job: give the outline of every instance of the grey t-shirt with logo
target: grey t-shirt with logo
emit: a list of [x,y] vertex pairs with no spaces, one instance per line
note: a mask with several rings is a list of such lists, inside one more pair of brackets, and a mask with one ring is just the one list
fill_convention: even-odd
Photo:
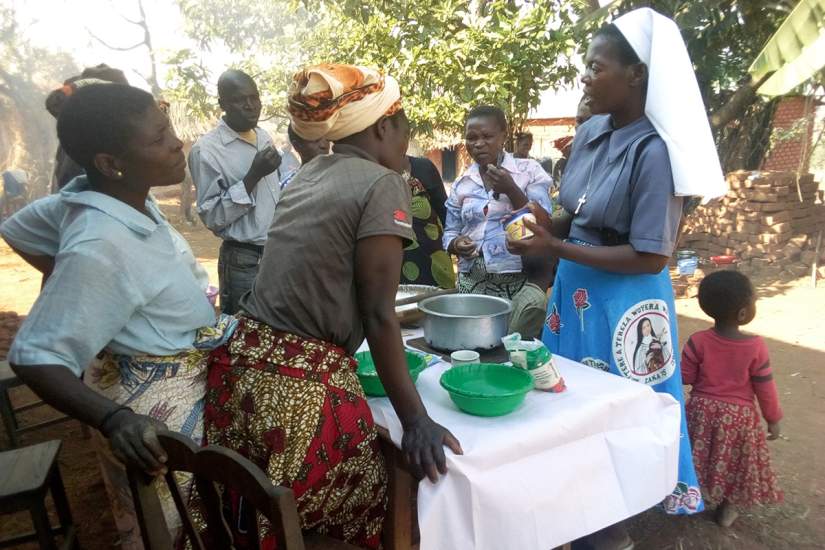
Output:
[[241,308],[245,313],[277,330],[333,343],[353,354],[364,339],[364,331],[358,306],[355,281],[355,250],[359,239],[381,235],[395,235],[402,238],[405,246],[415,238],[411,225],[409,188],[399,174],[378,164],[368,153],[352,145],[336,144],[331,155],[320,156],[303,166],[285,189],[277,206],[253,289],[241,299]]

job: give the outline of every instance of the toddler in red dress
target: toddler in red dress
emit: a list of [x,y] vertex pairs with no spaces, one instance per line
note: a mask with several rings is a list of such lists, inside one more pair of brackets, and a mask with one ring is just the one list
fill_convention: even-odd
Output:
[[765,432],[761,424],[755,403],[757,399],[768,428],[768,440],[779,438],[782,413],[765,343],[761,337],[742,333],[738,328],[752,321],[756,312],[756,295],[750,280],[737,271],[719,271],[706,276],[700,285],[698,298],[701,309],[716,321],[713,328],[695,333],[688,340],[683,350],[681,364],[683,383],[693,387],[686,405],[687,424],[693,451],[693,459],[706,503],[718,504],[716,522],[725,527],[731,526],[738,516],[737,507],[783,502],[783,496],[771,467]]

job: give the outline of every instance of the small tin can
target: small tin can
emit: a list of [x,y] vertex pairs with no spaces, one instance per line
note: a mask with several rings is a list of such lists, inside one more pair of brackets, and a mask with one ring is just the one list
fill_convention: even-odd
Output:
[[533,232],[527,228],[524,222],[527,220],[533,223],[537,223],[535,217],[527,208],[523,208],[515,212],[505,227],[505,230],[511,240],[522,240],[533,236]]

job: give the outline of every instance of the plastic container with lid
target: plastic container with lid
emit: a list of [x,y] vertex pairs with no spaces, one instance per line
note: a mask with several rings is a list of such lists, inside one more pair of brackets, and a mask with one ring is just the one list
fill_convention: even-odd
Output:
[[681,250],[676,253],[677,263],[677,270],[679,275],[692,276],[695,272],[698,266],[698,257],[695,251],[689,250]]
[[533,223],[536,223],[536,218],[527,207],[514,211],[512,216],[506,224],[505,226],[505,230],[511,240],[519,240],[528,238],[533,236],[533,232],[527,228],[524,222],[528,220]]

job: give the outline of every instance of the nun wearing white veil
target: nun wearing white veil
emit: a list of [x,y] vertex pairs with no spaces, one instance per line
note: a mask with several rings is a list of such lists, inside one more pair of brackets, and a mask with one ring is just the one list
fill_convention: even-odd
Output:
[[[532,239],[507,243],[512,251],[524,255],[550,255],[560,258],[542,339],[552,352],[651,386],[656,391],[669,393],[683,403],[674,294],[666,265],[676,245],[685,199],[694,196],[706,201],[725,195],[726,187],[691,62],[675,22],[646,7],[626,14],[598,31],[588,48],[582,80],[587,104],[594,116],[578,128],[560,188],[559,202],[566,212],[551,221],[547,213],[531,204],[538,221]],[[703,509],[683,413],[677,485],[671,495],[662,495],[665,511],[675,514],[691,514]],[[635,369],[633,356],[642,322],[662,337],[662,353],[655,369]],[[629,538],[626,544],[607,547],[630,548]]]

